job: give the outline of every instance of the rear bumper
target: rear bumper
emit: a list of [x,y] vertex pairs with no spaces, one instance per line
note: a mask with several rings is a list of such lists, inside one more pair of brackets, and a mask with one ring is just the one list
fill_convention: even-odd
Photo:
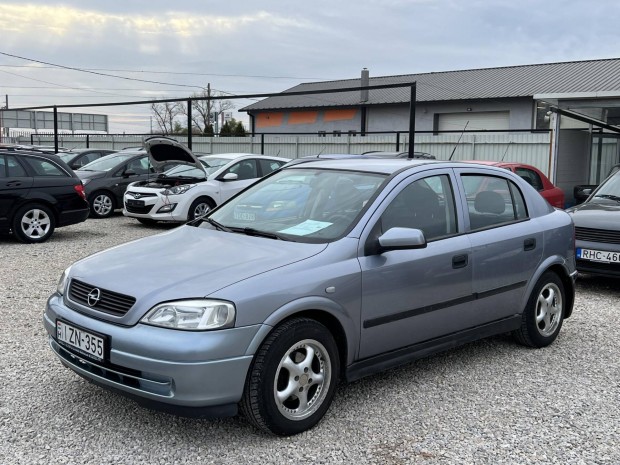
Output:
[[57,227],[66,226],[83,222],[88,218],[89,214],[89,207],[87,206],[81,209],[75,210],[69,210],[61,212],[59,215]]

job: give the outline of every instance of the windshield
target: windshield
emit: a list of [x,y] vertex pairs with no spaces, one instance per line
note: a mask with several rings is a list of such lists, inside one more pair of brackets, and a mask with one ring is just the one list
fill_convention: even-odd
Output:
[[80,168],[80,170],[91,171],[109,171],[115,168],[121,163],[126,161],[130,159],[136,155],[135,153],[118,153],[116,154],[108,155],[98,159]]
[[593,199],[598,199],[603,198],[615,200],[620,200],[620,171],[617,171],[612,177],[608,178],[606,182],[604,182],[594,194]]
[[227,158],[223,158],[212,156],[204,156],[198,158],[205,167],[205,170],[208,176],[213,173],[226,164],[232,161],[231,159]]
[[370,199],[377,191],[385,179],[385,175],[370,173],[316,169],[291,168],[283,170],[255,185],[223,205],[209,217],[221,226],[237,232],[255,235],[271,235],[281,239],[312,242],[327,242],[336,239],[346,232]]
[[58,153],[56,154],[62,161],[67,162],[71,159],[76,156],[76,153],[68,152],[64,153]]
[[194,166],[182,165],[178,165],[164,172],[163,175],[166,177],[188,177],[200,179],[205,179],[205,171],[199,169]]

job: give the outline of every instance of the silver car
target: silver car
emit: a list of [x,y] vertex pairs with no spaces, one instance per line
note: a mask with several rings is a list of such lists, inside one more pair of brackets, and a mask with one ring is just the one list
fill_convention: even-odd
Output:
[[253,425],[277,435],[291,435],[313,427],[327,412],[338,382],[354,380],[460,344],[499,333],[513,333],[518,342],[535,348],[552,344],[573,307],[575,269],[574,226],[568,213],[552,208],[527,182],[505,169],[467,163],[396,159],[346,159],[314,161],[281,169],[241,192],[206,216],[171,231],[110,249],[79,261],[65,271],[47,305],[44,322],[52,349],[64,365],[95,383],[133,397],[143,405],[192,416],[236,415],[239,406]]

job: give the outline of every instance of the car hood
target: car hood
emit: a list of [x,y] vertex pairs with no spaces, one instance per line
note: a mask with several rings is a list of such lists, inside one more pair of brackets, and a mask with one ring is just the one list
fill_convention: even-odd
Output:
[[189,149],[175,140],[163,137],[152,137],[144,141],[144,145],[152,165],[156,171],[161,171],[166,164],[173,163],[183,164],[193,166],[204,172],[204,166]]
[[576,227],[580,227],[598,229],[605,229],[620,230],[620,203],[612,200],[596,199],[598,200],[584,203],[568,210],[572,217]]
[[[326,245],[290,242],[213,230],[185,225],[165,233],[124,244],[90,256],[71,266],[70,277],[100,288],[135,297],[137,302],[121,322],[128,324],[136,323],[151,307],[158,303],[177,299],[196,298],[208,296],[223,288],[256,275],[309,258],[325,249]],[[98,313],[97,317],[106,318],[105,314]]]

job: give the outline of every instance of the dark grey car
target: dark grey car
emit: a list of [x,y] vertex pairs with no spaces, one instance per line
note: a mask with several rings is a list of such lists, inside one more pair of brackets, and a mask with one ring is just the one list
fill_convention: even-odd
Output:
[[282,169],[256,183],[205,216],[179,228],[105,251],[77,262],[63,273],[56,292],[48,300],[44,321],[52,349],[65,366],[100,385],[129,395],[144,405],[190,415],[234,415],[239,408],[255,426],[278,435],[296,434],[315,425],[327,411],[339,380],[352,381],[426,355],[498,333],[512,333],[521,344],[540,348],[552,344],[573,307],[575,267],[574,226],[568,213],[553,208],[522,178],[504,169],[465,163],[394,159],[317,160]]
[[[91,216],[95,218],[103,218],[111,216],[116,209],[122,208],[124,194],[128,185],[133,182],[147,180],[157,175],[151,165],[146,151],[123,151],[107,155],[92,162],[75,171],[85,186],[85,192],[90,205]],[[171,164],[162,169],[168,169],[176,164]]]
[[79,169],[92,162],[102,157],[116,152],[114,150],[102,149],[80,148],[82,149],[73,149],[67,152],[62,152],[57,154],[68,166],[74,170]]

